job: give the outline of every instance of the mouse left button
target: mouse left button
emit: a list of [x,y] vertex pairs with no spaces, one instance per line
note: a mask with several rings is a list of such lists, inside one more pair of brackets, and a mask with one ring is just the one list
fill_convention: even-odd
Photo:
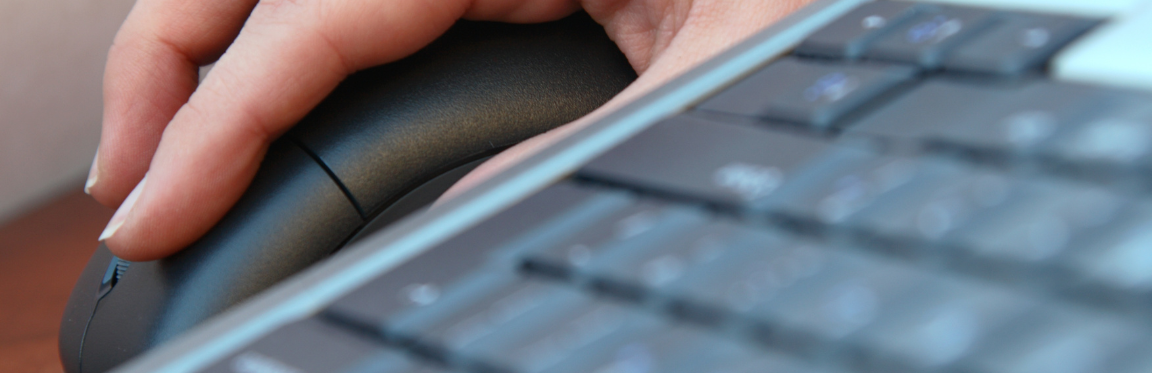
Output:
[[62,318],[59,334],[58,348],[62,364],[66,372],[79,372],[81,348],[84,334],[87,324],[93,314],[104,277],[110,264],[116,259],[105,245],[101,244],[91,257],[73,289]]
[[71,301],[86,307],[73,313],[87,312],[67,336],[77,347],[61,347],[62,351],[76,361],[69,372],[104,372],[155,346],[173,338],[280,281],[329,256],[363,224],[363,219],[337,182],[304,151],[289,141],[278,141],[271,146],[252,183],[237,203],[207,234],[178,253],[160,260],[144,262],[119,262],[111,254],[91,260],[85,276],[77,286]]

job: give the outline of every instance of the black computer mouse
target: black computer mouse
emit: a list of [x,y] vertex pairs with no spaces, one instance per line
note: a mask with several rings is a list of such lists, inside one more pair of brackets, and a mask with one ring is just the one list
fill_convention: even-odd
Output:
[[127,262],[114,257],[102,244],[93,255],[72,292],[61,327],[59,346],[64,368],[70,373],[106,371],[171,338],[328,256],[354,240],[428,204],[481,161],[514,144],[582,116],[603,104],[635,79],[635,73],[602,28],[583,12],[559,21],[531,26],[461,21],[437,41],[407,59],[353,74],[292,130],[274,143],[252,184],[232,210],[205,236],[173,257],[149,262]]

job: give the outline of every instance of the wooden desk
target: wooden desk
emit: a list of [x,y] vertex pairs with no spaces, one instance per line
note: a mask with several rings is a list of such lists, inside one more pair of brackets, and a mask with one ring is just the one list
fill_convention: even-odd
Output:
[[57,335],[59,323],[68,297],[75,282],[97,244],[97,238],[114,211],[98,204],[79,189],[66,194],[0,226],[0,372],[62,372],[57,351]]

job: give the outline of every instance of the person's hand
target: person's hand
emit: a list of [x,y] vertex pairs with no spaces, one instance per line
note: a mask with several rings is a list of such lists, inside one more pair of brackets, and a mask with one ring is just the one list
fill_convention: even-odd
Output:
[[[556,20],[583,8],[606,29],[641,77],[605,107],[617,107],[758,30],[811,0],[262,0],[139,0],[120,30],[109,53],[104,82],[105,106],[102,139],[85,190],[104,205],[120,206],[101,237],[116,256],[133,261],[157,259],[176,252],[207,232],[239,198],[253,177],[270,142],[295,124],[351,72],[403,58],[429,43],[460,18],[524,23]],[[588,121],[588,117],[507,151],[453,188],[454,194]],[[216,61],[214,69],[198,84],[198,67]]]

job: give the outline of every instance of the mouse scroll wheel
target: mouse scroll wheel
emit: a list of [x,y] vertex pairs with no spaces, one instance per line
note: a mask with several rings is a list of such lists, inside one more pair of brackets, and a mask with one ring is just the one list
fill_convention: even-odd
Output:
[[115,257],[113,257],[102,279],[99,290],[96,295],[97,301],[104,296],[112,289],[127,270],[131,262]]

